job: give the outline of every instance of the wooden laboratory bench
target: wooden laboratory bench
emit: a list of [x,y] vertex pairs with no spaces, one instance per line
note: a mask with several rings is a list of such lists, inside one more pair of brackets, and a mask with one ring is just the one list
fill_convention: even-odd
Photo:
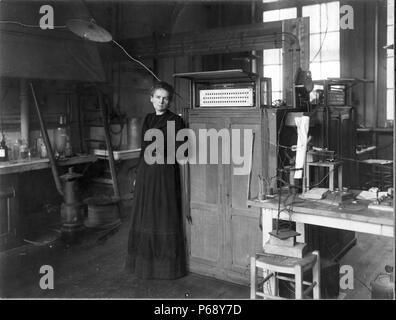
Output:
[[[296,231],[301,234],[298,241],[305,242],[304,231],[304,224],[321,226],[372,234],[390,237],[394,237],[394,221],[393,212],[390,212],[368,209],[369,201],[365,200],[348,200],[339,205],[331,205],[321,202],[321,200],[312,200],[302,199],[297,196],[293,202],[292,213],[290,216],[287,210],[282,211],[286,207],[281,203],[281,207],[280,220],[290,220],[296,222]],[[248,205],[254,207],[260,208],[262,216],[263,236],[263,243],[266,243],[269,237],[268,233],[272,228],[272,219],[277,219],[278,215],[278,196],[270,200],[260,201],[256,199],[248,200]],[[286,197],[283,194],[282,198]]]
[[[32,158],[29,160],[20,160],[16,161],[0,162],[0,175],[18,173],[35,170],[50,168],[50,163],[48,158],[40,159],[42,158]],[[80,156],[69,157],[71,158],[57,159],[57,166],[69,166],[86,163],[94,162],[98,159],[96,155],[78,155]]]

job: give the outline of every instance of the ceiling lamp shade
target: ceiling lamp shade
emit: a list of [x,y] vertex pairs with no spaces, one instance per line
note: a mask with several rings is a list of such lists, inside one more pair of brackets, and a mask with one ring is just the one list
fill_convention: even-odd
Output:
[[98,42],[108,42],[112,41],[112,36],[108,31],[101,27],[97,25],[93,19],[91,21],[87,21],[79,19],[71,19],[67,21],[66,25],[69,30],[80,37],[91,41]]

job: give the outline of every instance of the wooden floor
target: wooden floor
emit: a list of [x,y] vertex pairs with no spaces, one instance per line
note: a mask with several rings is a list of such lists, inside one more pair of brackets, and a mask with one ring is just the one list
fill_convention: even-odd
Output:
[[394,266],[394,258],[393,251],[394,239],[392,238],[378,236],[369,234],[357,233],[357,245],[350,250],[340,261],[340,265],[348,265],[352,266],[354,273],[354,289],[341,290],[341,293],[346,295],[345,299],[371,299],[370,282],[374,280],[379,273],[385,273],[385,265],[390,265]]
[[[216,299],[249,299],[249,287],[230,283],[194,274],[190,274],[183,278],[176,280],[141,280],[124,271],[124,266],[128,228],[128,223],[124,223],[118,232],[101,245],[96,243],[97,235],[90,234],[79,244],[68,246],[61,241],[57,241],[49,245],[42,246],[26,245],[19,248],[0,253],[0,298],[131,298]],[[369,283],[379,272],[383,272],[386,263],[392,264],[393,256],[392,249],[393,239],[362,234],[358,234],[358,244],[344,256],[340,263],[353,266],[355,279],[354,290],[344,290],[339,297],[347,299],[370,299]],[[42,290],[39,286],[40,277],[39,270],[42,265],[49,265],[53,267],[54,273],[54,290]]]
[[[0,254],[0,298],[133,298],[208,299],[244,299],[249,298],[249,287],[230,283],[194,274],[175,280],[141,280],[124,271],[128,227],[128,223],[124,223],[119,231],[111,237],[102,246],[96,243],[97,236],[91,235],[78,245],[67,246],[60,241],[50,246],[35,246],[29,245]],[[54,272],[54,290],[42,290],[39,286],[40,277],[39,270],[42,265],[52,265]]]

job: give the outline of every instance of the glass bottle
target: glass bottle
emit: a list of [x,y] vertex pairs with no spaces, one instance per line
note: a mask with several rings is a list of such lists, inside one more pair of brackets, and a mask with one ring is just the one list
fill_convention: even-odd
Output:
[[3,137],[0,143],[0,161],[3,162],[8,161],[8,148],[3,134]]
[[22,143],[20,145],[20,150],[19,148],[20,152],[20,159],[27,159],[28,157],[29,149],[28,151],[28,146],[26,142],[27,141],[22,141]]
[[12,155],[13,160],[19,160],[20,153],[20,149],[21,141],[20,139],[17,139],[13,145],[12,147],[12,151],[13,157]]

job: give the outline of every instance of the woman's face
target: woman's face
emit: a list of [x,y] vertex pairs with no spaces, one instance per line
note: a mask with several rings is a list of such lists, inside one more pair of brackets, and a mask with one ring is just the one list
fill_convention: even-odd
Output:
[[169,97],[169,92],[166,90],[159,88],[160,89],[156,89],[150,99],[151,102],[156,111],[157,112],[161,113],[165,111],[168,107],[170,102]]

